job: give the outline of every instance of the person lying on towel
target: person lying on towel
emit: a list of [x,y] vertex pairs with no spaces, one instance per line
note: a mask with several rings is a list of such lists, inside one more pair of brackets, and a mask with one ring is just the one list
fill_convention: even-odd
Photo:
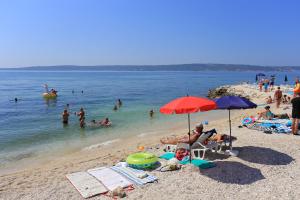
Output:
[[274,118],[283,119],[289,119],[290,117],[287,113],[283,114],[277,114],[277,115],[273,113],[270,109],[270,106],[265,106],[264,110],[265,108],[265,110],[259,113],[258,114],[258,119],[265,119],[270,120]]

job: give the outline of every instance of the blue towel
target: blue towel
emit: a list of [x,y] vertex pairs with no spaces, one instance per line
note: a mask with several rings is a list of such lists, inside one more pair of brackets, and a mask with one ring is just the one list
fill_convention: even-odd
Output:
[[[215,163],[214,163],[210,161],[197,159],[194,159],[190,162],[197,167],[202,168],[200,169],[205,169],[214,167],[216,166]],[[175,153],[168,152],[164,154],[159,157],[160,158],[168,160],[170,160],[170,159],[175,157]],[[180,164],[185,165],[185,164],[189,164],[189,159],[185,159],[185,160],[180,161]]]

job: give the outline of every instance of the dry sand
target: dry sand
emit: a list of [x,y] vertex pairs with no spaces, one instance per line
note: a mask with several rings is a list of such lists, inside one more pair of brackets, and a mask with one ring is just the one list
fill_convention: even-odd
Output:
[[[238,157],[230,157],[210,153],[206,156],[218,165],[212,169],[200,170],[192,166],[188,165],[177,171],[163,173],[155,171],[150,172],[159,178],[158,183],[149,184],[144,187],[128,192],[128,199],[300,199],[300,193],[300,145],[300,137],[286,134],[265,134],[261,132],[244,128],[238,128],[243,117],[257,114],[257,110],[262,110],[263,106],[250,110],[241,110],[233,111],[232,119],[233,135],[239,139],[232,144],[240,153]],[[19,172],[0,176],[0,199],[82,199],[80,195],[65,177],[65,174],[101,166],[110,166],[127,157],[129,153],[135,152],[137,145],[143,143],[148,150],[158,155],[162,153],[162,146],[158,145],[162,133],[147,136],[132,138],[104,145],[66,155],[49,162],[27,168]],[[230,86],[234,92],[247,94],[253,97],[253,101],[261,104],[268,95],[273,93],[261,93],[247,85]],[[206,128],[216,128],[219,133],[228,133],[228,119],[223,119],[210,123]],[[275,113],[291,112],[290,108],[283,111],[284,106],[277,110],[272,103],[271,108]],[[177,134],[186,132],[186,126],[175,130]],[[104,196],[98,196],[90,199],[109,199]]]

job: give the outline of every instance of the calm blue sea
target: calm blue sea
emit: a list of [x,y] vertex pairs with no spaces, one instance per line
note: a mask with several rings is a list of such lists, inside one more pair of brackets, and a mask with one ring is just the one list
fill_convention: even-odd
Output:
[[[189,71],[173,72],[138,72],[84,71],[11,71],[0,71],[0,167],[14,161],[36,156],[62,149],[66,151],[105,141],[124,137],[129,134],[133,135],[144,134],[169,128],[179,120],[186,119],[181,116],[162,116],[158,111],[160,106],[177,97],[187,95],[206,96],[208,89],[227,84],[234,84],[243,81],[254,82],[256,72],[193,72]],[[87,128],[83,129],[79,128],[78,119],[75,115],[71,113],[69,126],[65,127],[61,124],[61,114],[67,103],[70,104],[70,112],[73,113],[83,106],[87,113],[86,121],[108,117],[112,120],[113,126],[109,128]],[[42,97],[45,82],[52,88],[58,90],[58,99],[46,101]],[[290,82],[298,74],[292,73],[281,73],[276,72],[277,83],[282,83],[285,74],[289,75]],[[117,111],[111,110],[119,97],[124,102],[121,109]],[[154,118],[150,119],[148,113],[151,108],[156,112]],[[16,97],[20,100],[16,103],[12,100]]]

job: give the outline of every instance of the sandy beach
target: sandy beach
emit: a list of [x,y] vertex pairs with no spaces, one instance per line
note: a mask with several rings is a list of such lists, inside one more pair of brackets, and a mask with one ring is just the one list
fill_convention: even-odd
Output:
[[[239,157],[227,156],[208,152],[207,158],[215,163],[216,167],[204,170],[188,165],[177,171],[165,172],[152,171],[151,173],[159,178],[158,183],[152,183],[140,188],[138,187],[127,193],[127,199],[254,199],[299,199],[300,191],[296,188],[300,187],[300,137],[289,134],[265,134],[259,131],[238,127],[244,117],[256,115],[265,106],[259,106],[255,109],[245,110],[233,110],[232,115],[232,134],[238,138],[233,144],[234,148],[240,152]],[[138,144],[143,144],[148,151],[160,156],[163,152],[163,147],[158,140],[162,137],[167,136],[171,132],[179,135],[186,132],[186,126],[182,125],[178,129],[146,135],[113,141],[102,145],[98,145],[51,160],[38,165],[32,166],[17,172],[0,175],[0,199],[83,199],[66,178],[66,174],[102,166],[111,166],[124,159],[131,153],[136,152]],[[228,86],[230,90],[237,94],[249,95],[252,101],[260,105],[265,103],[265,98],[270,95],[273,97],[274,91],[266,93],[259,92],[257,88],[253,88],[248,85],[242,85]],[[210,123],[204,129],[216,128],[219,133],[228,133],[228,118],[208,122]],[[282,105],[278,110],[273,102],[270,109],[275,113],[291,113],[291,106]],[[89,199],[109,199],[111,198],[101,195]]]

